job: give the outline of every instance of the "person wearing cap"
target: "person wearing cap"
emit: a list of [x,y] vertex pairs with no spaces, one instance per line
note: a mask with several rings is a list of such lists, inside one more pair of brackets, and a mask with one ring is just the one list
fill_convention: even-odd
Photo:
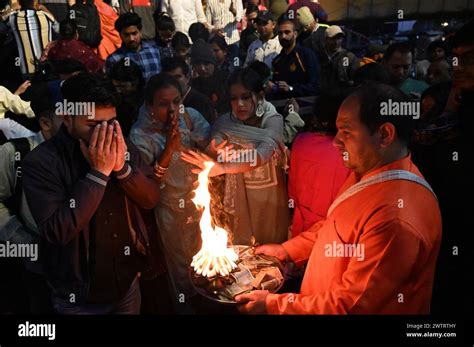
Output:
[[285,13],[289,5],[289,0],[265,0],[264,3],[266,7],[271,13],[273,17],[274,18],[278,18],[284,13]]
[[273,62],[273,81],[268,81],[267,91],[272,99],[284,99],[292,97],[310,96],[318,94],[319,80],[319,64],[317,56],[309,48],[303,47],[296,42],[297,33],[295,20],[290,19],[287,15],[282,15],[278,22],[278,37],[283,49]]
[[341,91],[352,86],[353,84],[353,76],[356,70],[359,66],[359,62],[355,55],[351,52],[342,48],[342,43],[344,34],[341,28],[335,24],[327,28],[325,32],[325,39],[324,50],[318,55],[321,68],[321,90]]
[[258,11],[256,22],[257,26],[257,30],[260,36],[258,40],[254,41],[249,47],[244,66],[247,67],[253,62],[258,61],[264,62],[269,68],[272,68],[272,63],[274,59],[280,52],[282,48],[277,36],[274,35],[274,31],[275,27],[274,18],[270,11]]
[[325,31],[329,26],[325,24],[320,24],[318,18],[314,18],[309,7],[304,6],[299,8],[297,12],[297,19],[299,24],[302,29],[297,38],[297,42],[308,48],[312,49],[316,54],[323,51],[324,47]]
[[191,52],[191,64],[194,78],[191,84],[193,88],[210,98],[213,105],[219,114],[225,111],[227,107],[223,101],[224,99],[224,92],[222,87],[225,83],[228,76],[228,71],[216,69],[217,61],[212,45],[200,39],[192,45]]
[[294,18],[297,16],[297,12],[300,8],[305,7],[309,8],[314,18],[316,18],[321,22],[327,22],[328,16],[326,12],[320,4],[311,0],[298,0],[289,6],[286,12],[290,18]]

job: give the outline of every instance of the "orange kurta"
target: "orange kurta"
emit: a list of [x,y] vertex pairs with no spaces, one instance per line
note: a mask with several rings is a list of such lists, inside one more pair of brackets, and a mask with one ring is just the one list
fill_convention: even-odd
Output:
[[118,15],[114,11],[112,7],[105,3],[101,0],[95,0],[95,4],[98,10],[99,15],[101,24],[101,31],[102,39],[100,44],[98,48],[98,53],[100,57],[104,60],[111,54],[116,50],[121,47],[121,41],[119,33],[115,30],[114,26],[115,22],[118,18]]
[[[404,180],[393,180],[375,184],[366,188],[339,204],[328,217],[293,239],[282,244],[292,258],[298,265],[308,260],[300,294],[268,294],[266,302],[268,314],[429,314],[435,266],[441,239],[441,217],[437,200],[427,188],[419,184]],[[423,177],[408,155],[406,158],[393,162],[369,173],[364,178],[389,170],[406,170]],[[333,256],[327,251],[334,249],[335,244],[359,244],[364,251],[362,257]],[[342,192],[359,181],[353,172],[341,188]]]

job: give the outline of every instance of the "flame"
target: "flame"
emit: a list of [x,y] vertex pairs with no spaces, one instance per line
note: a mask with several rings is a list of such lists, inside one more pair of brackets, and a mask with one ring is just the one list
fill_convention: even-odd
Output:
[[213,162],[205,162],[205,168],[198,176],[199,185],[195,191],[195,196],[192,200],[198,209],[202,209],[203,213],[199,224],[201,231],[202,245],[201,249],[193,258],[191,265],[197,274],[210,278],[216,275],[226,276],[238,266],[235,263],[239,257],[232,248],[227,246],[228,234],[226,230],[217,226],[212,227],[210,208],[211,197],[208,188],[208,175],[214,164]]

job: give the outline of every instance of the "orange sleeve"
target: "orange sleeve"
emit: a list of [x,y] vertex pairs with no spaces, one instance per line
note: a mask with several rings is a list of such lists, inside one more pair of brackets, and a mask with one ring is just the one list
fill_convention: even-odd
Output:
[[311,254],[312,249],[317,238],[318,232],[322,225],[325,220],[320,220],[322,221],[316,223],[311,227],[294,238],[289,240],[282,244],[282,245],[288,253],[291,259],[295,264],[299,266],[308,260]]
[[[422,245],[417,233],[413,227],[405,222],[398,219],[393,219],[387,222],[379,219],[378,225],[371,227],[361,236],[360,244],[364,246],[363,260],[359,261],[356,257],[352,257],[347,268],[342,277],[341,283],[334,281],[332,289],[312,295],[292,294],[268,294],[266,302],[268,314],[365,314],[369,313],[376,314],[379,307],[388,302],[398,300],[399,288],[409,277],[416,263]],[[311,280],[311,273],[305,273],[305,280]]]

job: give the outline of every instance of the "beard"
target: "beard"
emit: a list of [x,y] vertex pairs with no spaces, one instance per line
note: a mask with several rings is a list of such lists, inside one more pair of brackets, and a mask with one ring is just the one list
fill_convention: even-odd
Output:
[[280,43],[283,48],[287,48],[291,47],[292,43],[293,45],[293,40],[283,39],[279,39]]

